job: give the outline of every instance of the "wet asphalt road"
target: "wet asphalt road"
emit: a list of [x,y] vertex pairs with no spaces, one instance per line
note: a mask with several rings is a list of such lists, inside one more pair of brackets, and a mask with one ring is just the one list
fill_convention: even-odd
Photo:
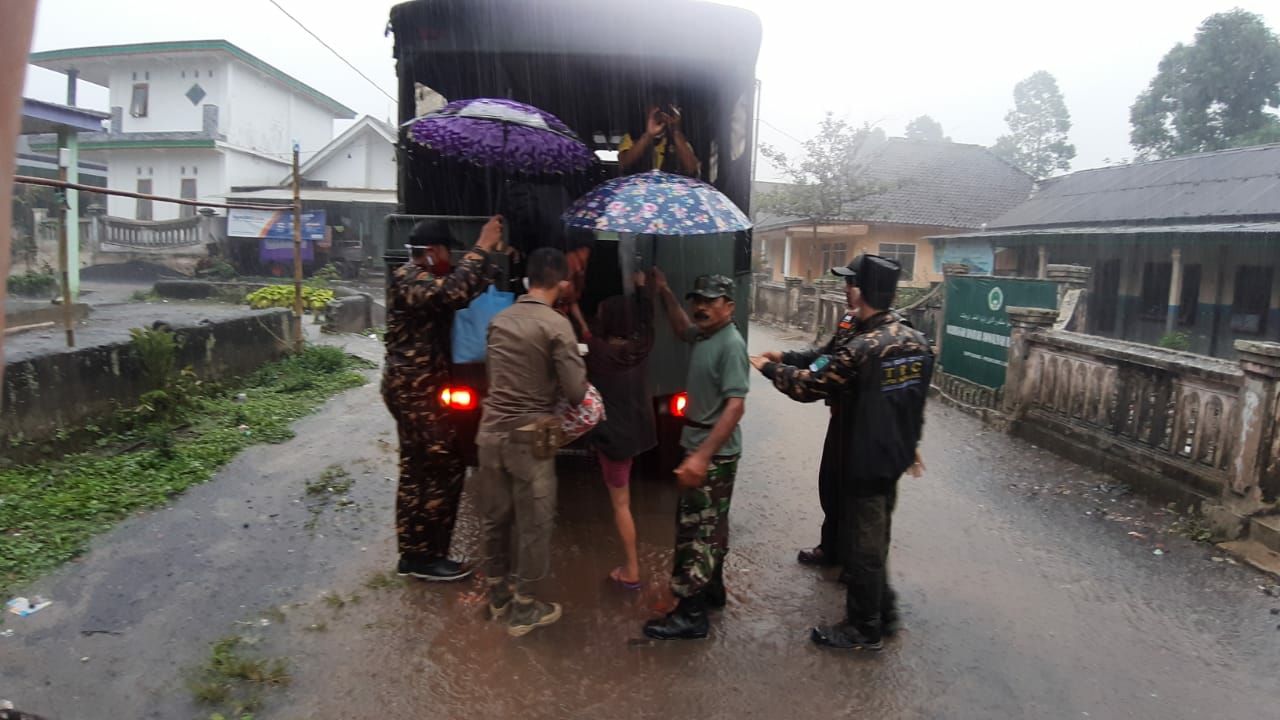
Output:
[[[634,594],[611,587],[603,578],[620,559],[604,490],[587,465],[564,468],[552,576],[542,583],[542,596],[565,605],[564,620],[516,641],[484,618],[478,582],[447,586],[383,581],[394,557],[390,520],[395,460],[391,422],[377,398],[376,383],[348,393],[297,425],[298,437],[286,445],[254,448],[169,508],[132,519],[100,540],[88,556],[37,583],[31,590],[53,597],[56,605],[30,618],[5,621],[13,636],[0,637],[0,696],[51,718],[129,717],[208,718],[210,709],[194,706],[186,682],[214,639],[235,633],[253,638],[262,653],[288,658],[294,679],[287,689],[268,691],[259,718],[860,717],[909,718],[1275,718],[1280,697],[1280,601],[1258,590],[1275,581],[1224,559],[1219,551],[1163,532],[1172,517],[1062,459],[985,429],[979,422],[938,405],[930,411],[923,452],[930,471],[923,480],[903,480],[891,563],[908,629],[881,654],[839,654],[809,646],[808,625],[839,619],[843,589],[832,578],[795,564],[795,550],[815,542],[820,515],[814,487],[825,409],[790,402],[757,377],[745,422],[747,452],[735,494],[727,580],[731,598],[706,641],[659,644],[643,640],[638,628],[664,600],[663,579],[673,533],[673,492],[668,478],[641,478],[634,487],[646,589]],[[356,478],[346,506],[307,500],[303,486],[335,463]],[[469,553],[478,541],[468,504],[454,546]],[[796,343],[757,326],[750,339],[756,351]],[[374,342],[350,338],[352,349],[376,355]],[[257,623],[272,606],[285,610],[266,627]]]

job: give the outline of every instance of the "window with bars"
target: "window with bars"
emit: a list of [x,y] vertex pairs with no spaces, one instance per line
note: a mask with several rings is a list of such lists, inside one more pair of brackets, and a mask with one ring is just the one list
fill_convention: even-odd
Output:
[[910,281],[914,279],[914,269],[916,257],[916,245],[907,243],[880,243],[879,248],[879,254],[883,257],[897,261],[900,265],[902,270],[900,280]]
[[819,269],[822,273],[830,268],[846,264],[847,262],[847,243],[830,243],[821,245],[821,263]]

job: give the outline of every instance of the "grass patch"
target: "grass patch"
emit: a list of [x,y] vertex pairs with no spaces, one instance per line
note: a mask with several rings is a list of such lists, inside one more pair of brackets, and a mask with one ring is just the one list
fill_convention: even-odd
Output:
[[357,594],[353,594],[349,597],[343,597],[341,593],[337,592],[328,592],[320,596],[325,605],[336,612],[342,611],[349,605],[359,604],[362,600],[361,596]]
[[[355,369],[372,366],[331,347],[310,347],[299,354],[263,367],[235,388],[209,387],[166,413],[151,413],[128,409],[105,425],[114,430],[97,438],[90,449],[0,470],[0,595],[81,553],[92,535],[108,529],[131,512],[160,505],[190,487],[203,482],[245,448],[258,443],[281,443],[293,437],[292,422],[314,410],[333,394],[366,382]],[[242,403],[236,399],[241,392],[246,396]]]
[[190,681],[189,686],[193,698],[198,704],[217,707],[221,711],[226,711],[229,716],[216,713],[210,717],[245,718],[260,709],[262,705],[261,693],[267,689],[287,686],[291,681],[287,663],[283,658],[263,658],[253,654],[245,640],[238,636],[229,636],[216,641],[211,647],[209,658]]
[[363,584],[365,588],[372,591],[376,591],[403,586],[405,583],[403,578],[393,571],[386,571],[384,572],[377,572],[368,577]]
[[307,508],[311,516],[304,527],[308,530],[314,531],[325,509],[334,503],[339,511],[355,504],[347,495],[355,480],[348,471],[338,465],[329,465],[316,479],[308,481],[304,487],[307,503]]
[[354,480],[346,470],[338,465],[330,465],[314,480],[308,482],[305,487],[306,494],[311,496],[324,495],[344,495],[349,491]]

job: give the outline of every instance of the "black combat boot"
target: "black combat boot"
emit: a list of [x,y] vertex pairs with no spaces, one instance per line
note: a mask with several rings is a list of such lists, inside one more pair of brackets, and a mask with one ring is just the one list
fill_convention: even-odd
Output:
[[727,594],[724,583],[723,576],[723,561],[717,567],[710,581],[703,592],[707,606],[714,609],[719,609],[725,607],[727,600]]
[[651,620],[643,627],[646,636],[656,639],[704,639],[709,631],[709,621],[707,616],[705,600],[699,595],[687,598],[681,598],[676,609],[663,618]]

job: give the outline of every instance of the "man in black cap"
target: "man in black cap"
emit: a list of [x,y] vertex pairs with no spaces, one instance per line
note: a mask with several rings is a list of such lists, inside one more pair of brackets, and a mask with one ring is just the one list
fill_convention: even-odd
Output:
[[[831,270],[845,279],[847,302],[854,316],[852,332],[813,356],[806,368],[783,363],[776,355],[752,357],[752,363],[781,391],[801,402],[827,400],[833,410],[822,464],[833,474],[834,498],[840,516],[838,534],[839,556],[848,577],[845,622],[812,629],[811,638],[816,644],[844,649],[880,650],[886,629],[891,633],[896,619],[895,599],[887,581],[887,557],[898,478],[917,464],[917,447],[922,433],[924,408],[934,360],[928,340],[890,311],[900,272],[897,262],[872,255],[860,255],[847,266]],[[829,496],[823,510],[832,513]]]
[[723,564],[728,547],[728,516],[742,443],[739,422],[745,412],[745,399],[750,383],[750,368],[745,340],[734,325],[733,280],[721,275],[700,275],[687,297],[694,313],[691,321],[670,289],[662,270],[654,268],[654,284],[666,307],[668,318],[677,337],[693,344],[686,385],[688,395],[681,444],[688,454],[675,472],[680,489],[677,511],[676,543],[670,589],[679,602],[675,610],[644,625],[645,635],[657,639],[701,639],[709,632],[708,607],[723,607],[726,601],[723,579]]
[[451,330],[455,311],[465,307],[489,285],[490,257],[502,239],[502,218],[496,215],[485,224],[476,243],[455,268],[451,266],[450,247],[457,244],[445,223],[437,220],[423,220],[413,227],[410,238],[411,259],[392,273],[387,292],[386,357],[382,387],[383,399],[398,425],[400,468],[396,513],[399,556],[398,573],[427,580],[444,581],[463,579],[471,570],[447,558],[466,468],[454,449],[454,430],[439,402],[439,394],[449,383]]

